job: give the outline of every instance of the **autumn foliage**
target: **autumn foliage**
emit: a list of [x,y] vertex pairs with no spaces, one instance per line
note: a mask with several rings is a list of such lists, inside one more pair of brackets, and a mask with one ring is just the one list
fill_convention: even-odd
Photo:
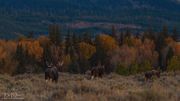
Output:
[[36,40],[21,40],[23,41],[19,41],[18,44],[18,45],[22,46],[23,50],[26,51],[27,51],[27,55],[31,56],[32,57],[38,61],[40,61],[41,57],[42,59],[43,52],[43,48],[40,46],[40,42]]
[[115,39],[108,35],[104,34],[99,34],[101,35],[97,36],[97,40],[96,38],[98,48],[102,49],[103,50],[108,53],[111,52],[118,47],[117,45],[117,41],[116,43]]
[[[166,32],[161,32],[155,36],[148,35],[136,36],[127,31],[125,35],[123,32],[119,35],[114,31],[113,35],[104,34],[100,34],[94,37],[90,37],[90,35],[86,35],[82,37],[70,33],[63,39],[61,35],[57,26],[51,26],[49,30],[49,36],[41,36],[37,38],[30,38],[22,37],[17,40],[0,40],[0,73],[14,74],[25,73],[42,72],[46,66],[46,62],[52,63],[57,66],[59,71],[63,72],[84,73],[89,69],[98,64],[104,65],[106,71],[113,71],[124,75],[128,75],[136,73],[139,73],[153,69],[161,69],[168,70],[172,71],[179,70],[180,56],[180,44],[175,41],[171,36],[165,36],[164,33]],[[59,64],[63,63],[63,65]]]
[[89,44],[84,42],[80,42],[82,43],[79,43],[79,50],[77,51],[79,51],[81,56],[83,59],[87,59],[87,61],[90,57],[91,59],[91,57],[96,51],[96,50],[95,46]]

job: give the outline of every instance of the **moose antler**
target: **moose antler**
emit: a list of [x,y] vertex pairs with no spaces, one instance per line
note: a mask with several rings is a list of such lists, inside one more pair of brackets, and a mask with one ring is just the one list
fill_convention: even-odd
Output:
[[58,62],[58,66],[63,66],[64,62],[65,61],[60,61],[62,62]]

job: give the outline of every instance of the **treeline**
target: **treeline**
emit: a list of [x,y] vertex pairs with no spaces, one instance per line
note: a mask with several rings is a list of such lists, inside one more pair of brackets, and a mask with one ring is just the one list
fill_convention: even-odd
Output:
[[49,25],[49,36],[41,36],[37,38],[33,38],[33,33],[31,33],[25,37],[20,37],[15,40],[0,40],[0,73],[4,74],[5,73],[12,75],[20,74],[25,73],[41,73],[47,67],[47,63],[51,63],[57,67],[59,71],[63,72],[78,73],[85,73],[89,69],[100,64],[105,66],[105,73],[115,72],[122,75],[129,75],[139,73],[153,69],[158,69],[164,71],[173,71],[180,70],[180,43],[177,42],[178,33],[175,28],[173,32],[169,34],[168,29],[165,25],[161,32],[154,32],[149,29],[137,35],[132,34],[129,30],[123,32],[119,32],[115,27],[112,27],[112,34],[100,34],[94,37],[92,37],[90,33],[86,33],[80,36],[70,31],[69,30],[65,38],[58,25]]

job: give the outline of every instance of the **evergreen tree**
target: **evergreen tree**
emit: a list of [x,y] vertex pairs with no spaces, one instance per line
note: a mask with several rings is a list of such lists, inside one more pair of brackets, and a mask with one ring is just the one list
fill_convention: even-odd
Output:
[[161,35],[165,38],[167,38],[169,36],[168,33],[169,35],[168,31],[168,27],[165,25],[164,24],[162,31],[161,30]]
[[91,35],[91,34],[87,32],[83,34],[83,42],[85,42],[91,44],[92,44]]
[[28,62],[29,64],[28,54],[27,50],[24,50],[22,46],[23,45],[18,44],[17,47],[16,51],[15,58],[19,63],[16,69],[15,74],[21,74],[25,72],[26,71],[25,64],[26,66]]
[[78,45],[79,41],[77,36],[74,32],[72,35],[72,45],[74,48],[76,52],[77,54],[78,52]]
[[69,31],[71,30],[69,30],[65,38],[65,54],[69,54],[70,53],[70,49],[71,49],[73,43],[72,42],[72,33]]
[[177,30],[177,28],[175,26],[173,29],[172,37],[176,42],[178,40],[179,36]]
[[52,43],[56,45],[60,45],[62,42],[62,38],[60,37],[62,37],[59,29],[59,25],[55,24],[54,25],[50,25],[49,28],[49,37]]
[[131,37],[131,33],[129,29],[126,29],[126,31],[124,37],[126,38],[130,38]]
[[114,25],[113,25],[111,30],[112,32],[111,31],[111,36],[117,41],[118,40],[117,31]]
[[168,28],[165,26],[164,26],[162,31],[156,35],[156,41],[155,39],[156,49],[157,53],[158,51],[159,56],[158,63],[160,67],[161,70],[165,70],[166,66],[166,62],[162,62],[164,61],[167,61],[167,58],[164,57],[165,52],[164,54],[165,51],[162,51],[168,47],[166,41],[165,40],[168,36]]
[[118,39],[118,42],[120,46],[123,45],[124,39],[124,33],[122,32],[120,32],[120,35]]
[[34,32],[29,32],[28,36],[26,37],[29,38],[34,38]]
[[152,40],[155,40],[154,32],[153,32],[152,28],[148,28],[143,34],[143,39],[142,40],[143,42],[145,38]]

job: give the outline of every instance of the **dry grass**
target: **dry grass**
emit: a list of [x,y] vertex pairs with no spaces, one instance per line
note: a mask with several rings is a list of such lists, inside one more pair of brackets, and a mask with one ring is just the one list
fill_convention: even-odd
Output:
[[44,75],[42,74],[37,75],[39,74],[32,75],[29,74],[12,77],[5,75],[0,75],[0,101],[3,100],[4,93],[9,93],[14,92],[20,95],[24,98],[24,101],[180,101],[180,73],[177,73],[177,76],[172,73],[164,73],[161,77],[160,79],[155,79],[151,81],[145,82],[142,75],[128,76],[126,77],[113,74],[105,76],[103,79],[88,80],[82,75],[77,75],[64,73],[60,73],[59,83],[55,84],[48,82],[47,84],[44,79]]

